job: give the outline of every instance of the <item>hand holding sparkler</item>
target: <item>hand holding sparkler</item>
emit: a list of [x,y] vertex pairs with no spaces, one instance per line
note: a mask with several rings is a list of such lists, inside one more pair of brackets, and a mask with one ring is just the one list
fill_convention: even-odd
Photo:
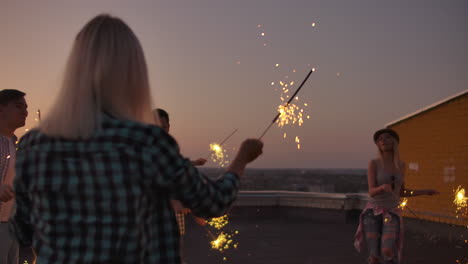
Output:
[[262,154],[263,142],[258,139],[246,139],[241,145],[237,154],[235,158],[230,165],[227,171],[232,172],[240,176],[242,175],[245,168],[247,164],[253,161]]
[[246,164],[251,162],[255,160],[258,156],[262,154],[263,143],[261,140],[255,139],[247,139],[242,143],[235,159],[236,162],[236,160],[242,162]]

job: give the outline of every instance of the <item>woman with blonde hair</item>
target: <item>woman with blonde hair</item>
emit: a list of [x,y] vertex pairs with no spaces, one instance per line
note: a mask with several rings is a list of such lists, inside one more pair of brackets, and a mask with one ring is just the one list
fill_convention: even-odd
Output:
[[224,175],[215,181],[209,180],[196,169],[189,160],[181,156],[177,142],[155,123],[150,100],[150,92],[147,69],[141,45],[132,30],[120,19],[106,15],[99,15],[86,24],[76,37],[66,68],[62,88],[54,106],[39,128],[31,131],[21,139],[17,156],[17,174],[14,186],[17,202],[17,211],[13,218],[13,229],[21,245],[33,245],[37,253],[37,263],[180,263],[179,248],[179,233],[174,213],[170,206],[170,199],[174,198],[180,201],[196,215],[203,217],[222,216],[235,200],[244,168],[261,154],[263,145],[259,140],[249,139],[243,142],[235,158]]
[[437,191],[431,189],[423,190],[413,190],[405,189],[404,181],[405,163],[400,160],[399,149],[399,135],[392,129],[387,128],[378,130],[374,134],[373,139],[378,149],[378,158],[369,161],[367,176],[370,199],[366,207],[361,214],[359,227],[355,237],[355,246],[358,251],[362,250],[365,239],[369,253],[368,263],[372,264],[382,263],[385,264],[393,264],[400,263],[401,255],[403,233],[401,228],[402,222],[401,210],[399,207],[400,201],[400,197],[405,197],[423,195],[432,195],[437,194]]

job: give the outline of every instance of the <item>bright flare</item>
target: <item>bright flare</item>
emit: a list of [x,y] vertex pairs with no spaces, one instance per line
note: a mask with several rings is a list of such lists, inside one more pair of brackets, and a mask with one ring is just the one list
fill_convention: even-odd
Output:
[[465,194],[465,189],[461,187],[463,186],[458,186],[456,190],[454,191],[455,195],[454,201],[453,202],[456,208],[457,219],[459,214],[463,215],[467,214],[467,207],[468,199]]
[[209,222],[208,220],[207,224],[219,230],[225,226],[229,223],[229,220],[227,215],[225,215],[220,217],[214,218],[212,218]]
[[406,206],[408,201],[408,198],[404,197],[406,198],[403,198],[399,206],[400,210],[401,208],[403,211]]
[[210,144],[210,151],[212,151],[213,152],[210,157],[213,162],[216,163],[222,167],[223,167],[229,163],[228,156],[226,153],[226,151],[222,146],[217,143],[214,143]]
[[215,249],[221,252],[222,252],[228,249],[232,246],[232,247],[237,248],[238,244],[233,242],[232,237],[235,235],[231,234],[227,234],[222,232],[216,239],[210,242],[212,249]]

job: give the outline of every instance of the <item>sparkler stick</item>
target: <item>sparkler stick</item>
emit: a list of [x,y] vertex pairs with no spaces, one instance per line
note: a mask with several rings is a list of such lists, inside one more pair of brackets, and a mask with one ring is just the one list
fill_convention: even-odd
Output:
[[[216,149],[213,151],[217,152],[216,148],[217,149],[219,149],[219,151],[222,151],[221,146],[231,137],[238,131],[238,128],[236,129],[223,140],[218,144],[214,144],[214,145]],[[208,159],[212,154],[209,154],[207,158]],[[217,147],[218,146],[220,147]]]
[[220,143],[219,142],[220,147],[222,145],[232,136],[238,131],[238,128],[236,129],[229,135]]
[[224,153],[225,151],[221,146],[239,130],[237,127],[235,130],[219,143],[220,144],[216,143],[210,144],[210,149],[215,153],[211,153],[205,158],[208,159],[213,156],[214,157],[213,160],[215,162],[220,162],[221,167],[223,166],[225,162],[224,160],[227,156],[225,158]]
[[[315,69],[316,68],[311,69],[306,77],[298,88],[290,98],[285,105],[285,107],[288,106],[293,99],[301,89],[312,73],[313,71],[314,73]],[[277,114],[269,125],[261,135],[259,138],[260,139],[265,135],[272,125],[276,122],[279,117],[281,113],[279,111],[278,114]]]

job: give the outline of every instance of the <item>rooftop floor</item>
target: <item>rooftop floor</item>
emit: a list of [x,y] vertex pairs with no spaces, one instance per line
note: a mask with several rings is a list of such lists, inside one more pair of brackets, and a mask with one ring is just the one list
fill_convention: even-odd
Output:
[[[229,214],[230,222],[223,230],[240,231],[233,238],[234,242],[239,244],[237,249],[229,249],[222,253],[212,249],[209,242],[212,240],[207,229],[216,235],[218,233],[211,227],[202,227],[197,225],[190,216],[186,216],[187,232],[184,239],[184,253],[187,264],[200,263],[206,264],[233,263],[247,264],[252,263],[305,264],[366,263],[366,253],[360,254],[353,248],[353,239],[357,224],[356,219],[345,222],[344,211],[329,209],[281,207],[269,206],[240,206],[233,208]],[[445,236],[435,236],[421,231],[434,229],[429,222],[426,228],[423,223],[415,223],[409,220],[407,229],[405,233],[405,242],[403,256],[403,263],[420,264],[464,264],[468,263],[468,244],[464,240],[468,229],[448,226],[443,232],[450,233]],[[410,228],[416,224],[419,228]]]

